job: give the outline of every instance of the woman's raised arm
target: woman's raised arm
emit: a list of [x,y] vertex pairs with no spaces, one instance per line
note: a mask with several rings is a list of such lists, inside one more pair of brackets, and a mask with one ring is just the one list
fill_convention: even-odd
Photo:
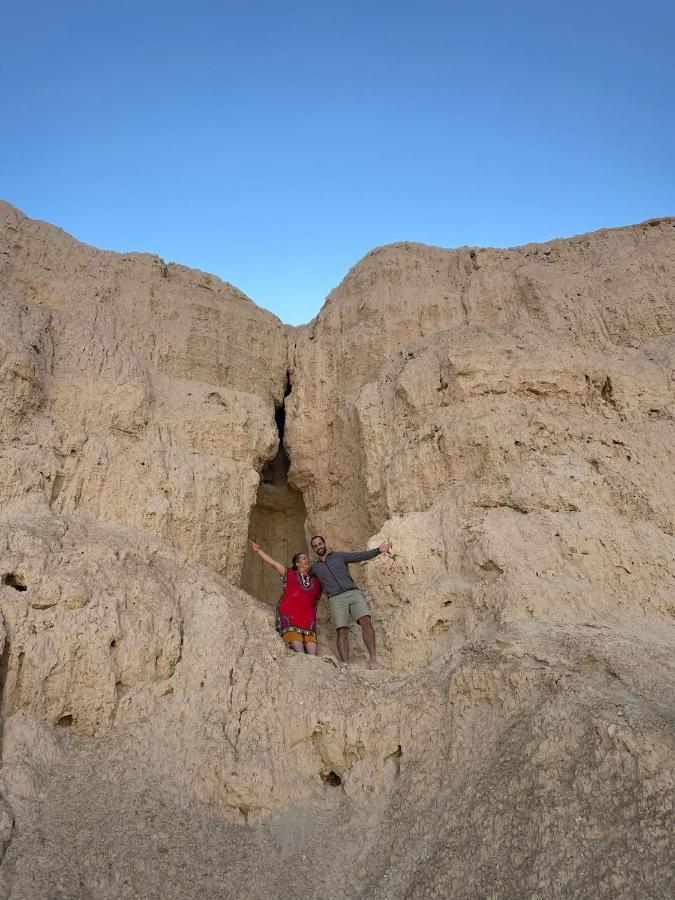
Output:
[[252,541],[251,546],[252,551],[262,559],[262,561],[274,568],[280,576],[283,576],[285,572],[285,567],[280,563],[273,559],[263,551],[257,543]]

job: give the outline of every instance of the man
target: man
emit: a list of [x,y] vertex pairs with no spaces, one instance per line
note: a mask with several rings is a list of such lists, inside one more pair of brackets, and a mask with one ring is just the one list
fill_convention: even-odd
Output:
[[311,546],[319,559],[310,567],[310,574],[318,578],[329,600],[334,625],[336,629],[338,654],[343,663],[349,664],[349,627],[350,615],[361,627],[363,639],[369,654],[368,668],[375,669],[380,667],[376,654],[374,630],[372,626],[370,609],[364,596],[352,579],[349,572],[349,564],[365,561],[387,551],[391,546],[391,542],[385,541],[372,550],[358,552],[332,551],[328,552],[324,538],[316,534],[311,540]]

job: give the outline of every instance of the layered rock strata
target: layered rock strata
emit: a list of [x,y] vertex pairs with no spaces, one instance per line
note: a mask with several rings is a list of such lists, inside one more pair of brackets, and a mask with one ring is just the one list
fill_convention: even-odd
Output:
[[287,443],[293,462],[291,478],[302,491],[314,526],[335,544],[362,543],[375,533],[394,539],[393,563],[363,569],[370,593],[378,598],[381,633],[391,661],[404,668],[429,662],[442,648],[494,630],[505,619],[609,623],[631,631],[666,621],[672,616],[672,549],[675,482],[673,382],[675,361],[675,222],[663,221],[512,250],[443,250],[415,245],[395,245],[371,252],[330,296],[316,320],[295,334]]
[[213,277],[147,255],[106,253],[85,246],[53,227],[29,220],[5,204],[0,219],[2,300],[0,311],[2,434],[1,506],[32,500],[59,513],[80,512],[95,521],[115,522],[153,535],[237,580],[245,551],[246,527],[263,463],[274,454],[278,441],[272,406],[282,403],[286,372],[286,330],[275,317],[259,309],[239,291]]
[[[2,753],[0,776],[0,898],[339,896],[343,897],[669,896],[672,889],[673,674],[675,555],[674,397],[675,221],[667,220],[509,251],[393,246],[374,251],[352,270],[311,325],[291,330],[222,281],[148,256],[103,253],[2,205],[0,372],[0,653]],[[390,536],[393,553],[360,567],[387,670],[367,673],[359,664],[345,671],[332,661],[326,614],[318,659],[292,655],[273,630],[274,585],[246,557],[246,538],[257,535],[286,560],[303,531],[323,531],[331,544],[354,548]]]

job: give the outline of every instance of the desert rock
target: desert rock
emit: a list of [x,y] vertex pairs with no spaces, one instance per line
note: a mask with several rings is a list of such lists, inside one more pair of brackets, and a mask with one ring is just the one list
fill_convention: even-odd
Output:
[[[353,268],[310,325],[291,329],[219,279],[147,255],[100,252],[3,204],[0,208],[0,704],[0,898],[328,896],[338,898],[671,896],[675,875],[672,858],[675,439],[675,219],[508,250],[393,245],[375,250]],[[317,530],[335,547],[358,549],[391,538],[392,553],[354,569],[371,602],[384,671],[366,672],[353,634],[355,663],[348,671],[335,665],[329,619],[322,611],[319,658],[293,655],[272,625],[279,580],[246,554],[251,537],[285,562]]]

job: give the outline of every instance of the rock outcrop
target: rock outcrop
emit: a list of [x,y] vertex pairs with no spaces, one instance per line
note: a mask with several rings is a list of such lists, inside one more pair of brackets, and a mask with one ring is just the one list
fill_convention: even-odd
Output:
[[281,403],[286,375],[286,330],[275,317],[259,309],[239,291],[213,277],[147,255],[106,253],[84,246],[51,226],[31,221],[4,204],[0,224],[2,239],[0,331],[3,446],[0,501],[4,507],[31,498],[61,514],[76,510],[96,521],[116,522],[153,535],[237,580],[245,551],[246,528],[262,464],[276,449],[277,437],[272,405]]
[[287,443],[293,462],[290,478],[302,489],[314,527],[335,542],[363,541],[382,530],[394,540],[394,564],[363,571],[371,593],[378,597],[382,632],[391,660],[401,667],[423,665],[448,644],[491,633],[504,620],[612,623],[630,631],[672,619],[675,494],[674,384],[675,366],[675,221],[662,221],[514,250],[443,250],[415,245],[396,245],[371,252],[331,295],[317,319],[295,335]]
[[[345,277],[314,322],[297,330],[283,325],[228,284],[149,256],[96,251],[6,205],[0,206],[0,728],[0,898],[331,896],[336,898],[569,896],[664,897],[672,894],[673,668],[675,585],[675,219],[505,251],[395,245],[373,251]],[[318,659],[291,654],[272,628],[277,584],[245,555],[249,535],[285,559],[315,530],[337,545],[356,549],[387,535],[394,550],[356,571],[370,598],[385,671],[335,665],[325,612]]]

